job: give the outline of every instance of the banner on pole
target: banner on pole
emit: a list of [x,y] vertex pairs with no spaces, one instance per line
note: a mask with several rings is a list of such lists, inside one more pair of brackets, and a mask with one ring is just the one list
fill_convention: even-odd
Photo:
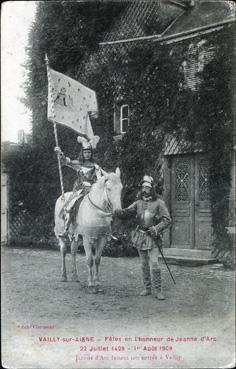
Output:
[[48,120],[54,122],[64,125],[74,130],[78,133],[87,136],[89,140],[94,138],[93,130],[91,124],[89,113],[98,113],[98,109],[96,95],[95,91],[89,88],[69,77],[50,68],[48,68]]

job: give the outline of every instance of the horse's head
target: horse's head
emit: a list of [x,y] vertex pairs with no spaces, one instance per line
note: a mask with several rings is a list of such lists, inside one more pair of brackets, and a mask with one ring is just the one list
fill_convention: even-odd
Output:
[[[101,197],[103,198],[103,205],[111,211],[113,211],[117,209],[121,209],[121,197],[122,185],[120,177],[120,170],[118,167],[115,172],[116,173],[109,173],[105,175],[97,182],[98,188],[103,191],[103,195],[100,194]],[[97,195],[99,195],[99,194],[98,192]]]

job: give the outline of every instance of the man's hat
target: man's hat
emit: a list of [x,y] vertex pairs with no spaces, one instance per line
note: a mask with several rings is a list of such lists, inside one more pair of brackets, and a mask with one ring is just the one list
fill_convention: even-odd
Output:
[[145,175],[143,178],[142,182],[141,183],[142,186],[144,186],[152,188],[154,184],[154,180],[151,176]]

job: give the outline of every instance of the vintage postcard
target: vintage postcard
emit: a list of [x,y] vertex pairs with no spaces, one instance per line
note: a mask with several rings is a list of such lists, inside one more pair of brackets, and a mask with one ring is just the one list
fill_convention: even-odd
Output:
[[6,368],[64,369],[85,368],[233,368],[235,364],[235,54],[235,5],[233,1],[191,0],[84,0],[78,1],[9,1],[2,4],[2,170],[1,174],[2,338],[2,366]]

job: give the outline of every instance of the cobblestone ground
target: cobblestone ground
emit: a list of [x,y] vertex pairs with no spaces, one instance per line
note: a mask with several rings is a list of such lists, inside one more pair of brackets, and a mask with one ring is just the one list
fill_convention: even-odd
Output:
[[[70,255],[67,256],[68,283],[60,283],[60,258],[59,251],[49,250],[38,250],[14,248],[2,248],[2,304],[3,338],[6,355],[10,355],[12,339],[19,343],[23,334],[19,327],[23,324],[52,324],[64,333],[77,334],[84,332],[94,332],[98,335],[102,333],[112,335],[119,334],[156,334],[160,332],[175,335],[213,335],[223,339],[220,346],[222,350],[226,350],[226,361],[233,344],[234,336],[233,328],[234,324],[234,271],[224,269],[220,264],[197,267],[189,267],[170,265],[176,280],[176,285],[174,285],[164,265],[162,265],[164,290],[167,298],[162,302],[155,300],[152,296],[140,297],[139,293],[142,287],[139,258],[113,258],[103,257],[101,265],[101,280],[104,293],[89,296],[87,288],[87,272],[85,256],[78,255],[77,259],[79,283],[70,282]],[[37,333],[28,330],[27,334],[32,338]],[[201,360],[205,359],[200,355],[197,367],[201,367]],[[29,363],[32,367],[31,359],[25,354]],[[43,368],[52,366],[47,366],[44,361]]]

